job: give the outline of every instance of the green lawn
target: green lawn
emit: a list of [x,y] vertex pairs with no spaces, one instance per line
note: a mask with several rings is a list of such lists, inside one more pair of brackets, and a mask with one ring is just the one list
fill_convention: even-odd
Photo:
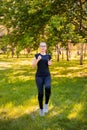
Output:
[[36,70],[31,67],[31,64],[32,58],[9,59],[1,58],[0,61],[0,130],[87,130],[87,61],[84,62],[84,65],[80,66],[78,61],[68,61],[70,62],[62,61],[58,62],[60,63],[54,62],[53,61],[53,65],[50,67],[52,78],[52,93],[49,104],[49,113],[44,116],[45,117],[40,117],[39,114],[37,96],[37,90],[34,79],[35,71]]

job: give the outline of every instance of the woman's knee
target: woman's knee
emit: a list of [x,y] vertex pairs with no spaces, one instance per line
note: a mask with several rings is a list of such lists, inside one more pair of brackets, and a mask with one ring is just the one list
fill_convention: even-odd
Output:
[[43,99],[43,93],[38,93],[38,99],[41,100]]
[[51,93],[51,87],[46,87],[45,89],[45,93],[50,95]]

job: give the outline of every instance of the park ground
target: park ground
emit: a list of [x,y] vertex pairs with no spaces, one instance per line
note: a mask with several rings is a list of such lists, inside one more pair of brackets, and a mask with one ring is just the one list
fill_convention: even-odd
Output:
[[39,116],[38,102],[37,99],[37,90],[34,78],[36,70],[31,66],[32,57],[30,58],[18,58],[20,59],[14,58],[9,58],[7,59],[3,57],[2,59],[0,56],[0,130],[87,130],[87,61],[84,61],[83,65],[79,65],[79,61],[71,60],[73,61],[67,61],[69,62],[63,61],[57,62],[53,60],[53,64],[50,68],[51,73],[52,77],[52,92],[49,104],[49,113],[42,117]]

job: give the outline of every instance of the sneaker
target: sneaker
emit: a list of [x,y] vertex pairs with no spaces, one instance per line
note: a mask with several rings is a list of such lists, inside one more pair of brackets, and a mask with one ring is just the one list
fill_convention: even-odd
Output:
[[44,113],[48,113],[48,104],[44,104]]
[[44,112],[43,109],[40,109],[40,116],[44,116]]

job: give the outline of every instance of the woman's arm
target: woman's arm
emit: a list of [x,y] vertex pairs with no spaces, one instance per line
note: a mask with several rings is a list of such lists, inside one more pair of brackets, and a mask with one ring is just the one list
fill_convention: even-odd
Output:
[[36,56],[34,59],[32,63],[32,67],[36,67],[38,62],[41,60],[41,57],[40,54],[36,60]]

